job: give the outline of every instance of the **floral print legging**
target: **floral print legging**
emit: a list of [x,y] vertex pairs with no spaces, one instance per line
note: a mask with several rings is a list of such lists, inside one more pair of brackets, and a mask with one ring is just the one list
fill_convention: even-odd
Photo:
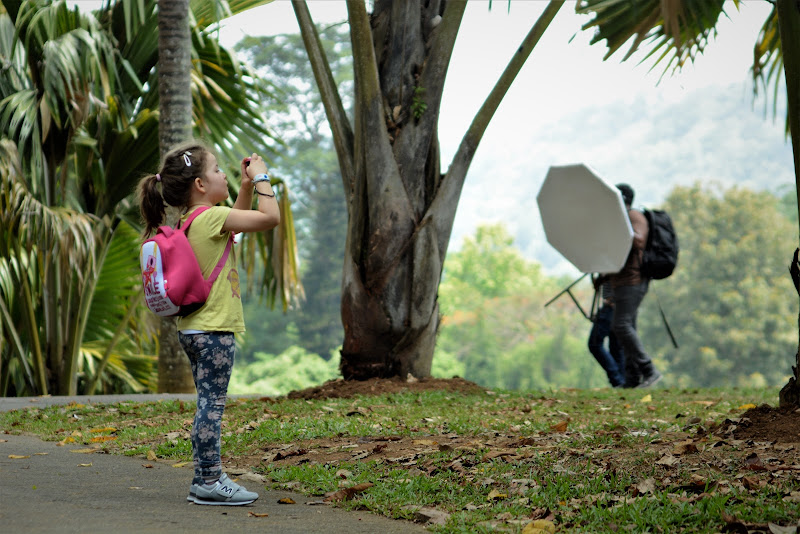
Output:
[[221,423],[226,401],[228,386],[234,362],[235,346],[235,335],[230,332],[209,332],[193,334],[184,334],[179,332],[179,340],[190,361],[198,398],[191,436],[193,456],[194,472],[193,484],[202,484],[216,481],[221,475]]

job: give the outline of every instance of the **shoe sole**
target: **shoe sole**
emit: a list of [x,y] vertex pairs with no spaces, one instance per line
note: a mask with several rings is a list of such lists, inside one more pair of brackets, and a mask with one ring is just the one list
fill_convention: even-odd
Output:
[[635,388],[646,388],[654,386],[656,384],[662,380],[663,376],[664,375],[659,375],[650,382],[648,383],[644,383],[640,384]]
[[217,501],[205,500],[195,497],[193,503],[198,505],[211,505],[236,506],[247,505],[253,503],[256,499],[249,500],[243,501]]

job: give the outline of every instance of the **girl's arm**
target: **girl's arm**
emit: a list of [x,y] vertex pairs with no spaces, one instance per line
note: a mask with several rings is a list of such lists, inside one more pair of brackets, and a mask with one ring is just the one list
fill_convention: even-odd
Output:
[[280,224],[280,213],[276,197],[267,196],[262,194],[258,194],[258,210],[251,209],[254,190],[263,193],[274,194],[268,182],[261,182],[254,184],[253,179],[259,174],[266,174],[267,168],[262,158],[254,153],[249,159],[249,166],[247,158],[243,159],[241,164],[242,176],[242,184],[237,198],[222,228],[223,231],[244,232],[252,232],[269,230]]

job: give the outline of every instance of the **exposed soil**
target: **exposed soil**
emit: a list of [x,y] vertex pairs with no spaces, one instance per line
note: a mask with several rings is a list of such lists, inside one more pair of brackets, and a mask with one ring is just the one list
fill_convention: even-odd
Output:
[[459,377],[449,379],[429,378],[418,379],[414,378],[405,379],[395,377],[385,379],[377,378],[361,381],[354,380],[348,381],[341,379],[331,380],[321,385],[290,393],[286,396],[291,399],[317,400],[331,398],[349,398],[359,395],[384,395],[408,392],[412,393],[439,390],[469,394],[484,391],[485,389],[474,383]]
[[742,416],[737,427],[732,433],[736,439],[764,442],[789,443],[800,443],[800,410],[793,408],[777,408],[765,405],[747,410]]

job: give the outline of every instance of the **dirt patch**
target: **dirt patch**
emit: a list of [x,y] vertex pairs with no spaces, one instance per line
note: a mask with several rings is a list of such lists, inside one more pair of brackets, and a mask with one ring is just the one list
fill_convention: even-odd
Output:
[[747,410],[741,417],[732,433],[736,439],[764,442],[789,443],[800,443],[800,410],[793,408],[778,408],[767,405],[763,405]]
[[480,393],[486,389],[474,383],[459,377],[448,379],[432,378],[412,379],[403,379],[398,377],[384,379],[376,378],[360,381],[356,380],[346,381],[342,379],[331,380],[321,385],[297,391],[291,392],[286,396],[290,399],[315,400],[333,398],[351,398],[358,395],[382,395],[433,391],[437,390],[468,394]]

